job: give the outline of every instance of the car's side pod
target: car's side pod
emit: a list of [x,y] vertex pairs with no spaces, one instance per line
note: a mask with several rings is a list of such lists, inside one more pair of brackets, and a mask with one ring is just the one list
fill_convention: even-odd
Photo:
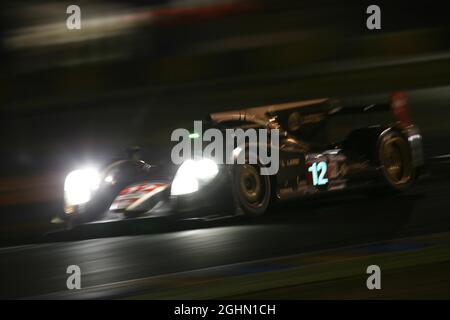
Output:
[[392,92],[390,104],[385,104],[375,105],[362,110],[369,110],[376,109],[390,111],[393,117],[394,123],[389,126],[384,126],[378,125],[356,129],[352,131],[342,143],[343,149],[354,154],[358,157],[365,157],[373,163],[378,165],[378,151],[379,143],[385,135],[392,133],[394,131],[402,135],[407,141],[411,151],[412,165],[417,168],[421,168],[425,165],[422,144],[422,137],[418,128],[412,121],[408,97],[406,93],[402,91]]
[[375,165],[378,161],[378,155],[377,150],[378,142],[382,134],[391,128],[384,126],[371,126],[369,127],[359,128],[354,130],[350,132],[346,138],[342,143],[342,147],[345,153],[350,153],[358,159],[363,159],[368,160]]
[[424,167],[424,159],[422,143],[422,137],[417,126],[411,125],[408,127],[403,129],[396,126],[374,126],[356,129],[349,134],[342,144],[343,148],[346,152],[351,152],[360,157],[364,157],[377,166],[379,161],[378,156],[378,150],[379,144],[385,135],[396,132],[402,135],[408,142],[411,152],[412,163],[414,167],[419,168]]

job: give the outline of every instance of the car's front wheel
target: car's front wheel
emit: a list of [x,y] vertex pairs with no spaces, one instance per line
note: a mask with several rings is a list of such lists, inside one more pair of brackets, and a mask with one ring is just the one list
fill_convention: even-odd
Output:
[[267,212],[273,201],[273,187],[271,184],[270,176],[261,174],[261,167],[257,164],[243,164],[241,165],[236,165],[234,170],[233,189],[238,208],[242,210],[247,216],[254,217],[259,216]]

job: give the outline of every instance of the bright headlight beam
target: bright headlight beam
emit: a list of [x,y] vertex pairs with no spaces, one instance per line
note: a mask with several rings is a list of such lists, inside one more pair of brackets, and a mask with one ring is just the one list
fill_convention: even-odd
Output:
[[196,164],[194,173],[197,178],[202,179],[208,179],[212,178],[217,175],[218,171],[218,167],[216,163],[213,160],[205,158],[195,162]]
[[198,191],[199,187],[200,181],[206,181],[215,177],[218,173],[218,165],[212,160],[207,158],[199,160],[186,160],[179,168],[172,183],[171,192],[172,195],[179,195],[191,193]]
[[172,184],[171,189],[171,195],[180,195],[192,193],[198,191],[198,181],[194,177],[187,175],[183,176],[179,176],[175,178]]
[[67,176],[64,184],[65,200],[68,205],[78,205],[83,204],[91,200],[92,192],[99,188],[100,180],[99,174],[96,169],[88,168],[71,171]]

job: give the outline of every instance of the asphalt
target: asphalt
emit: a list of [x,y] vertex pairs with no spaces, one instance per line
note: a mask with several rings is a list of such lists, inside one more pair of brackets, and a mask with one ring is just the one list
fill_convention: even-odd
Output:
[[368,197],[363,194],[305,202],[294,201],[283,206],[271,215],[259,221],[249,221],[238,219],[227,219],[208,222],[191,222],[171,228],[155,228],[146,234],[88,239],[82,235],[71,241],[48,242],[0,248],[0,281],[1,285],[0,298],[24,298],[66,290],[66,270],[69,265],[78,265],[82,272],[82,287],[90,287],[122,281],[249,261],[375,241],[386,240],[408,235],[417,235],[450,230],[450,215],[448,211],[450,200],[448,176],[434,176],[433,172],[410,191],[402,195],[383,197]]

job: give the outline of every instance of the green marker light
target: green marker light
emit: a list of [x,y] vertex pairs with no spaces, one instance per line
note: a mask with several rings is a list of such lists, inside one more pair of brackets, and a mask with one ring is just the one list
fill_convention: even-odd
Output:
[[192,139],[196,139],[200,137],[200,135],[199,134],[194,132],[194,133],[189,134],[189,138]]

